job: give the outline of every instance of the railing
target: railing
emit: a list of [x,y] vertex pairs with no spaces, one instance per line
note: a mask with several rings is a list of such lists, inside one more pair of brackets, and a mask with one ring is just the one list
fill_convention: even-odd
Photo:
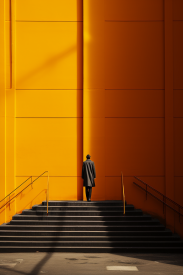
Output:
[[121,171],[121,181],[122,191],[123,205],[123,209],[124,209],[123,213],[125,216],[125,196],[124,185],[123,178],[123,174]]
[[[183,214],[180,213],[181,208],[183,211],[183,207],[171,199],[167,197],[163,194],[152,187],[137,177],[133,177],[145,185],[145,188],[144,188],[140,185],[134,182],[133,183],[140,188],[146,192],[146,201],[147,199],[147,194],[151,194],[150,195],[158,200],[163,203],[163,214],[165,210],[165,206],[169,207],[171,209],[175,212],[179,214],[179,223],[180,221],[180,216],[182,216],[183,218]],[[151,189],[163,197],[163,200],[160,199],[156,196],[147,190],[147,188],[150,188]],[[173,204],[177,206],[179,209],[179,211],[178,211],[166,203],[168,201],[169,201]]]
[[[22,192],[26,189],[36,181],[46,173],[48,173],[47,180],[47,194],[46,198],[47,202],[47,216],[48,214],[48,209],[49,193],[49,173],[50,172],[46,171],[40,175],[34,180],[32,182],[32,176],[31,176],[27,179],[20,185],[10,193],[4,198],[0,201],[0,203],[8,197],[9,197],[9,200],[2,206],[0,208],[1,209],[4,207],[20,194]],[[18,193],[16,194],[10,199],[10,195],[13,193],[24,184],[30,179],[31,177],[31,183],[29,184],[23,189]]]

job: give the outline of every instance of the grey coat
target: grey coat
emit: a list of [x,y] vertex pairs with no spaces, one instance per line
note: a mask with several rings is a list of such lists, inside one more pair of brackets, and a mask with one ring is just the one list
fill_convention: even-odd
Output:
[[82,173],[82,179],[84,180],[83,182],[83,186],[85,186],[94,187],[95,185],[94,177],[95,178],[96,178],[96,174],[94,162],[89,159],[87,159],[87,160],[83,162]]

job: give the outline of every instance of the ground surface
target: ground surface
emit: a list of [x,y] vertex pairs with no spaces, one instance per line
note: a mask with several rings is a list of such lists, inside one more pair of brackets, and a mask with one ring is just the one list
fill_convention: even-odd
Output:
[[[130,275],[135,274],[162,274],[160,275],[167,274],[176,275],[183,274],[183,254],[129,254],[113,254],[105,253],[107,254],[71,253],[12,253],[0,254],[0,275],[27,275],[25,274],[34,275],[42,274],[49,275],[66,275],[64,274],[80,275],[101,274],[99,275],[108,274],[108,275],[115,274],[126,274]],[[135,271],[125,270],[109,270],[112,269],[132,269]]]

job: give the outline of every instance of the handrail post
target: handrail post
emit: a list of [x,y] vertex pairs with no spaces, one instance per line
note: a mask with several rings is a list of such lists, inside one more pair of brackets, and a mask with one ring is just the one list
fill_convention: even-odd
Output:
[[49,193],[49,173],[48,171],[47,184],[47,217],[48,215],[48,207]]

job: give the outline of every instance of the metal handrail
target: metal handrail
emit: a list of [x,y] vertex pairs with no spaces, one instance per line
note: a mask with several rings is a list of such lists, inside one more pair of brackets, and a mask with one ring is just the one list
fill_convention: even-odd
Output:
[[[45,172],[38,176],[35,180],[31,181],[32,182],[28,185],[22,190],[13,197],[1,207],[0,208],[1,209],[12,200],[16,197],[22,192],[35,182],[37,180],[46,173],[48,173],[47,188],[47,216],[48,214],[48,208],[49,192],[49,173],[50,172],[46,171]],[[32,177],[31,175],[29,178],[20,185],[8,195],[2,200],[0,202],[2,201],[12,193],[17,190],[20,186],[24,184],[28,179]]]
[[[147,198],[147,194],[149,194],[158,200],[163,203],[163,213],[164,211],[164,205],[168,206],[171,209],[175,212],[179,214],[179,219],[180,221],[180,216],[183,216],[183,214],[180,213],[180,208],[183,209],[183,207],[177,203],[175,202],[171,199],[167,197],[163,194],[157,190],[155,189],[151,186],[146,183],[137,177],[133,177],[138,180],[144,184],[146,185],[146,188],[144,188],[138,184],[134,182],[133,183],[137,186],[139,187],[146,192],[146,200]],[[161,195],[162,197],[163,195],[163,200],[160,199],[156,196],[151,193],[152,192],[147,191],[147,188],[147,187],[151,188],[153,190],[157,193]],[[166,199],[170,201],[175,205],[179,207],[179,211],[178,211],[166,203],[165,204],[164,199]]]
[[165,198],[170,201],[174,204],[183,209],[183,206],[180,205],[171,199],[167,197],[163,194],[157,190],[155,189],[151,186],[146,183],[137,177],[135,175],[134,178],[135,178],[147,186],[153,190],[157,193],[161,195]]
[[21,186],[31,178],[33,176],[31,176],[27,179],[15,189],[11,192],[4,198],[0,201],[1,202],[9,196],[10,196],[10,194],[14,192]]
[[123,178],[123,174],[121,171],[121,180],[122,190],[123,204],[123,209],[124,209],[123,213],[125,216],[125,196],[124,185]]

